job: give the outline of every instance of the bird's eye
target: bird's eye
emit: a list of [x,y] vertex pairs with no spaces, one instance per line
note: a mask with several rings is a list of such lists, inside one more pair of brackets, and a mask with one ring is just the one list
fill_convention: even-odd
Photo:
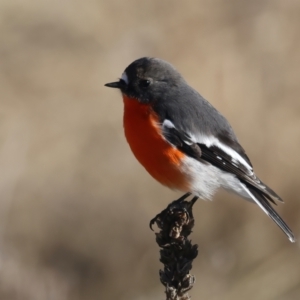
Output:
[[149,80],[140,80],[139,82],[139,86],[143,88],[144,88],[148,87],[151,83],[151,81]]

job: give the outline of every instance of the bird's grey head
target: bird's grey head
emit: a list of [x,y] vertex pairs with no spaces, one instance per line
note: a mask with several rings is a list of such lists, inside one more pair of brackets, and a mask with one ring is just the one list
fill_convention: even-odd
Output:
[[119,81],[106,84],[106,86],[120,89],[122,93],[131,98],[133,98],[143,103],[149,103],[155,101],[159,101],[159,98],[163,96],[167,92],[171,90],[176,90],[184,80],[177,70],[169,63],[163,60],[155,58],[144,57],[137,60],[132,63],[126,68]]

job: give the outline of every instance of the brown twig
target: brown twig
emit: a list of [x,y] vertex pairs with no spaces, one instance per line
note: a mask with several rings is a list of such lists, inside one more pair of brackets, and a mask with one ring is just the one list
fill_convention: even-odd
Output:
[[198,245],[192,245],[191,241],[188,238],[194,225],[194,219],[192,211],[193,204],[197,201],[197,197],[194,197],[190,202],[186,201],[174,201],[164,210],[153,219],[150,223],[151,230],[153,225],[155,222],[160,230],[156,235],[156,241],[160,248],[160,260],[164,265],[164,269],[160,271],[160,279],[162,283],[166,288],[166,300],[186,300],[190,299],[188,292],[193,286],[196,278],[188,272],[192,269],[192,263],[198,254]]

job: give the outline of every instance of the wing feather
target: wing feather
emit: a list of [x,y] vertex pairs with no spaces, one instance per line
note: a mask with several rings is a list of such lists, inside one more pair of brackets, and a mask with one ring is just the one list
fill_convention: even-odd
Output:
[[162,123],[162,130],[165,137],[169,142],[187,155],[195,159],[205,163],[209,163],[217,167],[222,170],[233,174],[241,180],[241,181],[250,185],[256,190],[263,193],[268,200],[275,204],[275,200],[283,202],[281,198],[271,189],[267,186],[257,177],[253,171],[252,166],[247,156],[247,161],[238,153],[232,149],[228,150],[228,146],[223,144],[219,141],[214,141],[217,139],[207,137],[195,139],[193,136],[175,127],[175,126],[171,121],[167,120]]

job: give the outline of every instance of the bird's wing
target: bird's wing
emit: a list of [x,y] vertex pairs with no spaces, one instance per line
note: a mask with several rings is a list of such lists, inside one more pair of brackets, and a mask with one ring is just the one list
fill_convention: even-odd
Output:
[[[197,160],[208,163],[217,167],[222,170],[235,175],[240,181],[249,185],[256,190],[263,193],[267,199],[274,203],[277,200],[282,201],[282,199],[272,190],[259,180],[253,171],[252,166],[244,151],[237,141],[231,141],[231,143],[239,144],[233,148],[221,141],[215,137],[202,134],[197,135],[178,129],[172,121],[165,119],[162,124],[162,131],[165,139],[187,155]],[[238,152],[234,149],[242,149],[242,151]]]

